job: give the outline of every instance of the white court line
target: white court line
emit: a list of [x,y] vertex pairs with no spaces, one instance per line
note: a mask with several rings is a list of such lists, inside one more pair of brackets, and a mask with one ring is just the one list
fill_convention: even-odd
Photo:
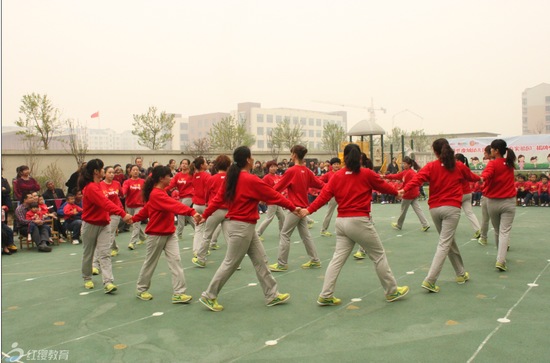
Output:
[[[473,361],[492,337],[496,334],[505,323],[501,322],[496,327],[482,342],[472,356],[468,359],[467,363],[473,362]],[[518,300],[508,311],[504,318],[504,319],[508,319],[512,312],[526,296],[531,290],[535,286],[529,286],[527,289]],[[545,271],[550,265],[550,261],[541,271],[533,282],[535,285],[537,281]]]

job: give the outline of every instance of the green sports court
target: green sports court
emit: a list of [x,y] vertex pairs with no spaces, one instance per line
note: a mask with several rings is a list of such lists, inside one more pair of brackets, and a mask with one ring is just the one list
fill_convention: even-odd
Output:
[[[335,294],[344,302],[339,306],[319,306],[316,302],[335,243],[335,237],[321,237],[320,232],[326,206],[311,217],[317,222],[311,230],[322,262],[321,269],[303,270],[299,266],[308,259],[297,232],[293,233],[288,272],[275,273],[281,291],[292,295],[288,303],[266,308],[261,290],[249,260],[243,260],[242,267],[226,284],[218,299],[225,309],[221,312],[208,311],[198,300],[224,256],[226,247],[222,236],[219,242],[221,249],[212,252],[205,269],[196,268],[191,262],[192,229],[187,226],[180,244],[188,291],[194,298],[188,306],[171,304],[171,277],[164,258],[160,259],[150,290],[154,297],[152,301],[140,301],[135,295],[137,277],[144,258],[145,246],[140,244],[133,252],[126,247],[131,234],[123,232],[116,237],[122,253],[113,258],[113,271],[118,291],[110,296],[103,293],[100,276],[94,276],[95,290],[84,289],[80,271],[82,246],[65,243],[55,247],[50,254],[24,249],[11,256],[2,256],[2,350],[5,361],[24,355],[13,361],[126,362],[492,362],[549,362],[548,331],[550,311],[550,246],[548,234],[550,208],[518,207],[512,232],[507,272],[497,272],[494,266],[496,253],[493,230],[489,231],[489,245],[481,246],[472,238],[474,231],[463,214],[455,236],[471,279],[466,284],[458,285],[448,260],[439,279],[440,293],[430,293],[420,287],[433,257],[438,238],[435,228],[422,232],[416,215],[410,209],[402,230],[394,230],[390,225],[399,215],[400,206],[373,204],[373,217],[398,284],[410,286],[410,293],[399,301],[387,303],[371,262],[350,257],[339,278]],[[270,264],[276,261],[278,241],[277,220],[273,220],[264,235],[264,243]],[[421,202],[422,207],[431,223],[426,202]],[[481,208],[473,207],[477,216],[481,221]],[[329,230],[334,232],[334,219]]]

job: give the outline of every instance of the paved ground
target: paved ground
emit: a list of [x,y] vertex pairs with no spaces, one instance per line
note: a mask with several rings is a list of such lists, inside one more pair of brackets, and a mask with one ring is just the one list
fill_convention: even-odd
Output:
[[[334,237],[320,237],[320,223],[311,230],[324,264],[319,270],[300,270],[300,264],[308,260],[297,233],[293,237],[289,272],[276,274],[281,292],[291,292],[291,300],[285,305],[266,307],[251,264],[245,259],[242,271],[236,272],[222,291],[218,301],[226,307],[223,312],[213,313],[197,302],[225,253],[225,243],[220,241],[222,248],[212,253],[206,269],[195,268],[191,263],[191,231],[187,226],[185,238],[180,241],[183,266],[193,303],[186,305],[171,305],[170,275],[164,259],[160,259],[151,290],[154,300],[147,302],[135,298],[135,282],[144,257],[145,245],[134,251],[127,250],[128,232],[117,237],[123,252],[113,260],[115,279],[120,289],[113,295],[105,295],[99,287],[90,292],[84,289],[80,273],[82,247],[64,244],[45,254],[33,250],[2,257],[2,351],[16,357],[19,348],[28,355],[19,361],[63,360],[73,362],[254,362],[264,361],[369,362],[489,362],[548,361],[548,319],[550,308],[550,246],[547,233],[550,217],[550,208],[518,208],[512,235],[512,247],[508,257],[509,271],[501,274],[494,269],[496,251],[492,234],[489,246],[484,247],[471,239],[473,231],[466,218],[462,218],[456,237],[472,280],[464,285],[457,285],[448,260],[438,282],[442,288],[438,295],[419,288],[435,251],[437,232],[433,228],[424,234],[414,213],[410,211],[402,231],[393,230],[389,224],[398,216],[399,205],[373,205],[376,226],[386,248],[391,267],[400,285],[409,285],[412,291],[401,301],[387,304],[370,260],[357,261],[350,257],[339,278],[336,293],[345,302],[339,307],[320,307],[315,303],[334,245]],[[265,244],[270,262],[276,262],[278,233],[275,221],[267,230]],[[321,222],[324,215],[323,209],[312,217]],[[97,275],[94,279],[97,287],[102,282]],[[498,322],[505,317],[509,322]]]

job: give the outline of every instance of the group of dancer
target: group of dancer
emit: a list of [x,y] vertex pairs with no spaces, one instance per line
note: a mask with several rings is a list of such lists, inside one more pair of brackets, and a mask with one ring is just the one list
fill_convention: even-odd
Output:
[[[321,263],[307,225],[306,217],[334,199],[338,209],[336,221],[336,248],[326,271],[323,287],[316,303],[323,306],[341,304],[341,299],[334,296],[337,278],[356,243],[372,261],[388,302],[400,299],[409,293],[409,286],[398,286],[390,267],[381,241],[372,221],[371,202],[373,189],[404,199],[401,215],[394,227],[401,228],[408,206],[413,206],[425,231],[430,227],[416,202],[420,185],[429,181],[430,189],[429,207],[433,222],[439,233],[439,242],[429,271],[421,286],[431,292],[440,292],[436,283],[447,255],[455,271],[457,283],[462,284],[469,280],[469,273],[465,271],[461,255],[454,237],[464,196],[462,185],[465,181],[485,180],[488,213],[495,229],[498,251],[496,268],[506,272],[506,254],[515,207],[514,170],[515,155],[502,139],[493,141],[490,151],[493,158],[481,176],[474,174],[462,163],[456,161],[454,153],[446,139],[437,139],[432,145],[436,160],[429,163],[417,172],[407,173],[414,161],[405,159],[405,175],[395,176],[404,178],[403,189],[398,190],[365,165],[360,148],[355,144],[348,144],[344,150],[344,167],[322,182],[303,164],[307,149],[299,144],[290,149],[293,164],[276,183],[266,182],[249,172],[255,164],[250,149],[244,145],[234,150],[233,161],[221,154],[214,163],[219,172],[214,176],[202,174],[206,161],[197,159],[194,166],[199,172],[192,175],[194,187],[203,183],[201,196],[195,197],[185,192],[185,185],[192,182],[187,176],[172,176],[171,169],[165,166],[156,166],[143,184],[143,206],[135,215],[128,214],[119,206],[106,198],[99,185],[104,175],[103,162],[98,159],[91,160],[82,172],[79,183],[84,195],[83,231],[82,236],[84,247],[82,270],[86,288],[92,288],[92,258],[96,250],[106,293],[115,291],[109,253],[112,241],[108,215],[119,215],[126,223],[138,223],[149,218],[146,230],[146,256],[137,281],[137,297],[145,301],[153,298],[149,291],[152,275],[163,250],[172,273],[173,303],[188,303],[193,298],[186,294],[186,285],[179,252],[178,237],[186,220],[178,218],[178,229],[174,224],[174,215],[187,216],[195,228],[193,247],[193,264],[204,268],[212,236],[221,225],[227,244],[226,255],[199,301],[211,311],[221,311],[224,307],[218,303],[218,296],[224,285],[240,265],[246,254],[250,257],[263,291],[266,305],[271,307],[288,301],[290,294],[280,292],[272,272],[287,271],[291,234],[297,226],[310,260],[300,266],[304,269],[321,268]],[[277,215],[280,206],[287,211],[280,219],[280,238],[277,262],[269,266],[261,238],[266,226],[255,227],[259,218],[258,205],[262,201],[268,205],[268,218]],[[193,207],[174,199],[166,192],[177,186],[183,199],[192,198]],[[314,202],[308,206],[307,188],[318,188],[322,191]]]

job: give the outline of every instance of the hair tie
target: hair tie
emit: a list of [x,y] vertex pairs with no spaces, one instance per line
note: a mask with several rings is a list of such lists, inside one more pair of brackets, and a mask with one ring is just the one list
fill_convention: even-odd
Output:
[[232,164],[237,166],[238,165],[237,162],[232,162],[234,163]]

